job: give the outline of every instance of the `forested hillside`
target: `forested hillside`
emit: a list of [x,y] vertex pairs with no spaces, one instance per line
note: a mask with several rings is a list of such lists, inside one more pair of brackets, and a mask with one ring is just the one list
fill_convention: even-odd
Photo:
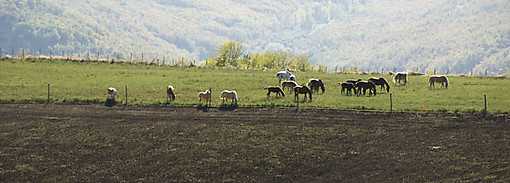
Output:
[[475,74],[482,73],[487,69],[490,74],[502,74],[510,71],[510,9],[508,0],[329,0],[306,0],[300,1],[278,0],[206,0],[196,1],[174,0],[149,0],[145,1],[127,0],[80,1],[76,0],[59,1],[55,0],[0,0],[0,47],[3,53],[26,48],[29,52],[62,53],[84,54],[88,52],[96,54],[107,55],[119,54],[125,58],[133,54],[138,57],[142,52],[149,57],[182,58],[196,60],[204,60],[217,54],[215,47],[229,40],[241,42],[248,53],[271,52],[281,50],[289,51],[298,54],[307,54],[312,62],[326,64],[331,70],[335,67],[356,67],[362,70],[414,70],[423,71],[436,69],[441,72],[460,73],[469,73],[472,69]]

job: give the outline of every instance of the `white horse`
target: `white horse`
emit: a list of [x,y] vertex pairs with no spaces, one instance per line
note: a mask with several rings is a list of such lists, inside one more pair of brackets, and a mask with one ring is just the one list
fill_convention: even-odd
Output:
[[290,82],[291,81],[295,81],[296,79],[295,75],[291,74],[289,77]]
[[199,101],[202,102],[200,101],[205,100],[207,106],[208,104],[210,107],[211,103],[211,91],[212,89],[211,88],[209,89],[204,92],[200,92],[199,95]]
[[[282,71],[278,72],[276,76],[279,80],[279,85],[281,85],[282,78],[283,79],[289,80],[291,75],[292,75],[287,69],[286,71]],[[295,80],[295,75],[294,78]]]
[[114,100],[116,95],[116,89],[112,87],[110,87],[110,89],[109,87],[107,91],[108,93],[108,99],[110,99]]
[[406,85],[408,79],[408,75],[407,72],[399,72],[395,73],[395,74],[393,78],[393,84],[394,82],[396,86],[398,80],[399,85],[401,81],[403,81],[403,85]]
[[235,99],[235,101],[236,105],[238,100],[236,91],[233,91],[223,90],[220,95],[220,98],[224,99],[223,100],[223,104],[225,101],[226,100],[230,99],[231,101],[231,106],[234,102]]

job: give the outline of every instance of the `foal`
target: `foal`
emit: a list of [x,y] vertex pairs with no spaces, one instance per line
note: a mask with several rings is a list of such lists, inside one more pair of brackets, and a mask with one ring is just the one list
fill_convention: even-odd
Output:
[[269,97],[271,92],[277,93],[276,94],[276,96],[283,95],[281,96],[285,97],[285,95],[282,89],[278,86],[271,86],[264,88],[264,90],[268,90],[267,96]]
[[[354,90],[354,93],[357,94],[356,87],[355,89],[356,85],[350,82],[340,82],[337,84],[340,84],[342,88],[341,90],[341,94],[350,95],[352,95],[352,90]],[[345,93],[345,90],[347,90],[347,93]]]
[[208,104],[210,107],[211,103],[211,91],[212,89],[211,88],[209,89],[204,92],[200,92],[199,95],[199,101],[202,102],[200,101],[205,100],[207,106]]

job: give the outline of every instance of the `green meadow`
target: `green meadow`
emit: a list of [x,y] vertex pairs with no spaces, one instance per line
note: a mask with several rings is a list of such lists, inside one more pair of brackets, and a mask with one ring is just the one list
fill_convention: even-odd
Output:
[[[198,93],[212,87],[212,105],[217,107],[223,105],[219,95],[222,90],[236,90],[239,98],[238,107],[295,107],[299,104],[294,101],[294,96],[288,94],[284,97],[275,97],[274,93],[267,97],[267,92],[263,87],[279,85],[276,76],[276,70],[248,70],[231,68],[164,66],[128,63],[80,62],[75,61],[2,59],[0,63],[0,102],[30,102],[39,103],[47,100],[47,87],[50,83],[50,94],[51,102],[92,103],[105,103],[107,95],[107,88],[112,87],[117,89],[117,104],[125,104],[125,87],[128,87],[128,105],[162,105],[195,106],[199,105]],[[484,95],[487,95],[488,112],[495,113],[510,112],[510,80],[487,77],[449,77],[450,85],[448,89],[429,89],[428,76],[411,76],[406,86],[397,87],[391,82],[392,76],[388,75],[365,75],[343,74],[311,72],[299,72],[295,71],[298,84],[304,84],[311,78],[321,78],[325,84],[326,90],[325,94],[314,94],[312,101],[300,99],[299,107],[390,111],[390,95],[379,90],[377,96],[348,96],[340,95],[340,87],[337,82],[353,79],[361,78],[365,80],[371,77],[384,77],[390,82],[393,99],[393,111],[440,112],[481,112],[484,108]],[[176,92],[176,100],[166,104],[166,89],[167,85],[173,85]]]

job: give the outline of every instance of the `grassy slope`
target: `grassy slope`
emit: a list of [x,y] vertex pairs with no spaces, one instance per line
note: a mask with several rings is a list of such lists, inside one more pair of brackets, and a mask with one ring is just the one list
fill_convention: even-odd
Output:
[[[170,84],[176,89],[177,99],[171,105],[198,105],[198,92],[203,91],[209,87],[213,88],[213,106],[222,104],[218,94],[222,90],[237,90],[239,97],[239,106],[296,106],[293,97],[289,95],[284,98],[266,97],[265,86],[278,84],[274,71],[265,71],[226,69],[170,67],[129,64],[114,64],[83,62],[35,61],[2,60],[0,66],[0,101],[41,101],[46,99],[47,92],[46,88],[47,84],[51,84],[51,97],[53,101],[81,101],[104,102],[106,98],[106,88],[115,87],[119,91],[117,101],[123,102],[125,90],[123,86],[128,86],[130,104],[161,104],[166,102],[165,87]],[[489,112],[508,112],[510,104],[510,80],[468,77],[462,78],[450,78],[450,86],[448,90],[441,89],[429,90],[427,77],[410,77],[408,86],[402,87],[391,87],[394,99],[393,108],[398,111],[408,110],[417,111],[447,111],[451,112],[462,111],[478,111],[483,109],[483,95],[487,93],[488,99]],[[389,110],[389,94],[381,94],[374,97],[354,97],[340,96],[340,88],[337,82],[352,78],[360,78],[367,79],[370,75],[361,76],[356,75],[321,73],[306,73],[296,72],[298,83],[303,84],[310,78],[322,78],[326,85],[326,94],[314,95],[313,101],[300,103],[300,107],[317,107],[347,109],[366,109]],[[391,76],[385,76],[391,83]]]

